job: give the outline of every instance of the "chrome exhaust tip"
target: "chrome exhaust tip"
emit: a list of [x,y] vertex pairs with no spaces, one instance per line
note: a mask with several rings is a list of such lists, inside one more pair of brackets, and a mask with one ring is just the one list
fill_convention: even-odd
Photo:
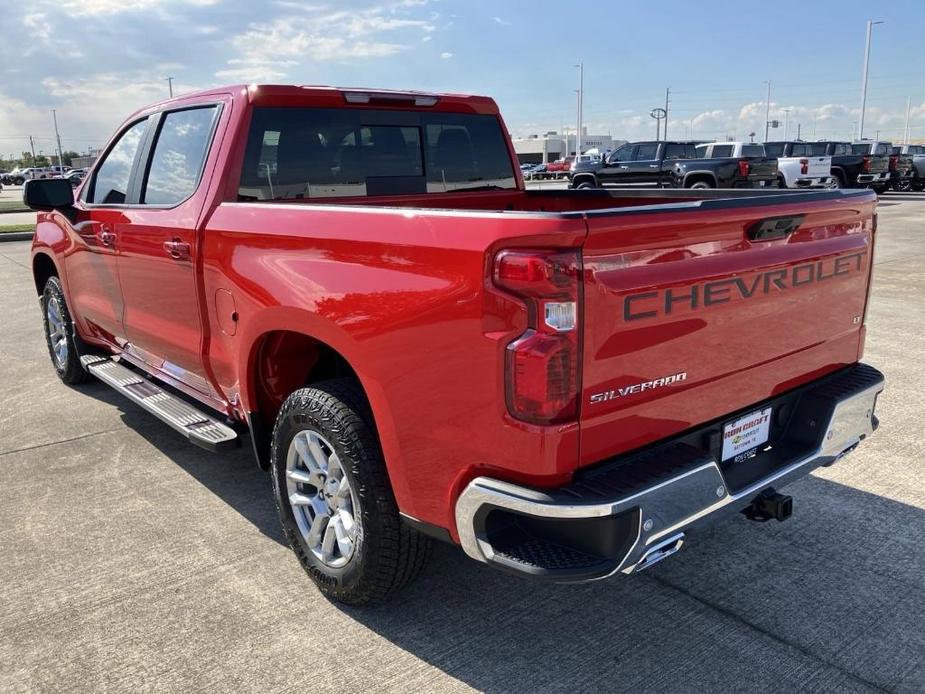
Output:
[[684,543],[684,533],[679,533],[659,543],[647,551],[640,560],[635,565],[624,570],[624,573],[637,573],[651,567],[679,551]]

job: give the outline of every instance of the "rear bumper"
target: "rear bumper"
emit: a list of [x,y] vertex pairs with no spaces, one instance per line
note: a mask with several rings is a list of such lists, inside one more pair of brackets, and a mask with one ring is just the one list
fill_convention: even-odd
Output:
[[804,178],[797,178],[794,183],[796,188],[820,188],[824,189],[832,187],[834,180],[832,176],[824,176],[822,177],[816,177],[812,178],[808,177]]
[[879,173],[858,174],[857,181],[860,184],[883,183],[889,183],[890,179],[890,172],[883,172]]
[[830,465],[852,450],[879,426],[874,411],[877,397],[884,387],[883,375],[871,366],[858,364],[786,395],[793,407],[782,436],[773,446],[781,452],[770,473],[736,488],[715,455],[691,444],[689,435],[684,442],[671,442],[600,466],[567,487],[544,492],[485,477],[473,479],[458,498],[455,513],[462,548],[470,557],[509,572],[560,582],[587,581],[640,570],[678,550],[691,529],[748,507],[763,490],[782,487],[820,466]]

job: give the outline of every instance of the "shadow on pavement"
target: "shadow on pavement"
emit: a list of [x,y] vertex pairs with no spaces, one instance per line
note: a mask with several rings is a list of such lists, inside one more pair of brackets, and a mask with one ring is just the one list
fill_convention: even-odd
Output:
[[[925,686],[925,538],[925,514],[919,509],[814,476],[787,488],[795,500],[793,517],[786,523],[755,524],[740,517],[698,533],[678,555],[643,574],[574,586],[533,583],[497,572],[466,558],[458,548],[437,543],[433,560],[422,576],[388,605],[373,610],[335,606],[376,633],[452,677],[480,690],[551,691],[733,691],[770,681],[780,691],[921,691]],[[221,458],[197,448],[101,383],[80,390],[121,409],[123,421],[272,540],[284,544],[266,474],[257,468],[248,445]],[[841,466],[861,463],[850,456]],[[305,590],[314,590],[306,577]]]

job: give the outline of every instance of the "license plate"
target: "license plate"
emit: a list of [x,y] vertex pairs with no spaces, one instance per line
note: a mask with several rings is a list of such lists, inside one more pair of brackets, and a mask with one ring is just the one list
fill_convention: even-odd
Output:
[[733,459],[737,462],[753,457],[755,449],[768,440],[772,407],[754,411],[724,425],[723,432],[722,462]]

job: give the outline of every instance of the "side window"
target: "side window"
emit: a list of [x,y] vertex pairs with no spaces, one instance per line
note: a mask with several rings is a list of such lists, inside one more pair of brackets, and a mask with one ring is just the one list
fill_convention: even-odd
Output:
[[633,153],[637,146],[627,144],[618,148],[611,156],[609,161],[614,162],[624,162],[633,160]]
[[851,155],[851,146],[847,143],[836,143],[834,146],[833,155],[839,156],[840,155]]
[[163,117],[155,145],[142,200],[144,204],[161,205],[177,204],[190,197],[196,189],[202,172],[217,106],[210,106],[166,113]]
[[710,150],[711,145],[700,145],[696,147],[696,154],[697,158],[708,158]]
[[694,148],[692,145],[684,144],[668,144],[666,147],[666,153],[664,158],[667,160],[686,159],[691,159],[696,157],[696,153]]
[[120,138],[109,152],[97,170],[88,202],[95,204],[123,204],[126,198],[132,166],[147,125],[147,118],[131,126]]
[[635,160],[640,161],[652,160],[657,159],[659,143],[647,143],[638,145]]
[[712,158],[731,157],[733,154],[733,145],[713,145]]

